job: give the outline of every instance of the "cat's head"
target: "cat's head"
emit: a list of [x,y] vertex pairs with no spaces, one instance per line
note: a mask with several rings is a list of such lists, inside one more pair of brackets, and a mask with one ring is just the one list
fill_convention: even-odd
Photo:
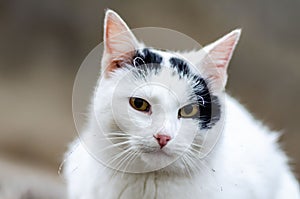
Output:
[[221,97],[224,93],[227,77],[227,67],[240,35],[240,30],[235,30],[213,43],[197,51],[182,53],[150,48],[139,42],[123,20],[114,11],[108,10],[105,17],[104,34],[104,53],[102,59],[101,79],[96,88],[93,103],[93,108],[100,131],[109,141],[106,147],[110,149],[114,146],[121,150],[116,154],[107,153],[110,166],[121,169],[130,165],[135,165],[134,169],[143,168],[154,170],[164,168],[187,170],[194,159],[198,159],[203,151],[201,147],[206,147],[203,143],[208,132],[213,132],[223,116],[223,106]]

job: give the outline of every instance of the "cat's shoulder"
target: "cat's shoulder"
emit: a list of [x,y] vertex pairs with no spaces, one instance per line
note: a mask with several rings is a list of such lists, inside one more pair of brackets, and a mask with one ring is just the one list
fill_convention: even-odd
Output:
[[[288,181],[290,192],[295,194],[299,191],[299,187],[295,179],[293,179],[288,164],[289,160],[286,154],[281,149],[278,139],[280,136],[280,132],[272,131],[260,121],[254,118],[250,112],[239,102],[231,96],[227,95],[225,97],[225,123],[222,135],[222,139],[219,140],[219,147],[214,148],[218,157],[215,162],[212,163],[216,171],[221,170],[226,174],[219,174],[220,181],[228,182],[227,176],[233,176],[230,179],[231,183],[223,183],[226,184],[236,184],[236,186],[254,187],[258,187],[256,183],[259,182],[263,185],[278,190],[287,189],[286,184]],[[264,186],[257,188],[256,193],[261,195],[269,193]],[[287,193],[285,190],[281,191]]]

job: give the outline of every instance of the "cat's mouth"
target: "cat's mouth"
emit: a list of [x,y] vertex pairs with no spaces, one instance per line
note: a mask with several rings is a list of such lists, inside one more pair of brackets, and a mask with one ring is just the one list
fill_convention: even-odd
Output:
[[153,155],[162,156],[166,156],[170,157],[174,156],[172,154],[168,148],[160,148],[159,146],[157,147],[153,147],[145,148],[143,149],[143,153]]
[[165,150],[164,149],[160,149],[155,152],[152,152],[155,154],[161,156],[159,155],[169,156],[167,157],[172,157],[172,155]]
[[179,156],[170,150],[164,149],[166,148],[161,149],[158,147],[159,148],[150,152],[144,153],[140,156],[142,161],[143,161],[146,168],[153,170],[159,170],[166,167],[176,161],[180,156]]

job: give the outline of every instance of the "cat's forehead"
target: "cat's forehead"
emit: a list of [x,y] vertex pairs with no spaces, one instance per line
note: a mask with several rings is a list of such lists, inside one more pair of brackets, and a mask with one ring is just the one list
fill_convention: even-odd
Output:
[[181,73],[183,69],[186,73],[189,67],[191,67],[189,63],[179,54],[174,52],[161,50],[150,48],[143,48],[137,50],[133,59],[133,63],[136,64],[153,64],[158,65],[155,67],[175,67],[179,69],[180,69],[179,73],[180,71]]
[[[157,98],[165,94],[175,96],[180,103],[185,103],[191,100],[197,91],[202,90],[207,87],[204,81],[199,74],[195,74],[191,68],[192,66],[183,58],[179,55],[175,53],[169,51],[165,51],[149,48],[144,48],[137,50],[133,58],[132,64],[135,66],[133,70],[133,74],[135,75],[135,80],[139,82],[134,84],[133,87],[140,87],[137,92],[141,97],[152,98]],[[129,78],[129,82],[133,78]],[[139,85],[147,85],[141,87]]]
[[191,100],[191,96],[193,92],[193,89],[188,82],[184,79],[179,79],[179,75],[173,75],[174,72],[175,71],[168,67],[162,67],[159,72],[154,75],[149,75],[146,79],[142,78],[136,83],[132,87],[134,91],[133,95],[137,95],[142,98],[149,100],[154,100],[159,103],[160,103],[163,98],[167,100],[166,104],[174,102],[181,104],[189,102]]

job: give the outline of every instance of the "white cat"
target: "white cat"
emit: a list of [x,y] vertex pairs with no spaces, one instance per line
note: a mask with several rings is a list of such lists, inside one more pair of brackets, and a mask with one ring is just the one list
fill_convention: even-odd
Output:
[[278,134],[270,130],[252,117],[239,103],[224,92],[227,78],[227,67],[240,35],[241,30],[235,30],[213,43],[198,51],[183,53],[164,51],[147,48],[137,40],[125,23],[115,12],[108,10],[105,17],[104,36],[104,52],[102,60],[102,79],[98,82],[92,102],[88,123],[82,137],[72,144],[66,161],[64,173],[68,186],[69,199],[162,199],[166,198],[179,199],[233,199],[299,199],[299,185],[288,165],[288,159],[277,143]]

